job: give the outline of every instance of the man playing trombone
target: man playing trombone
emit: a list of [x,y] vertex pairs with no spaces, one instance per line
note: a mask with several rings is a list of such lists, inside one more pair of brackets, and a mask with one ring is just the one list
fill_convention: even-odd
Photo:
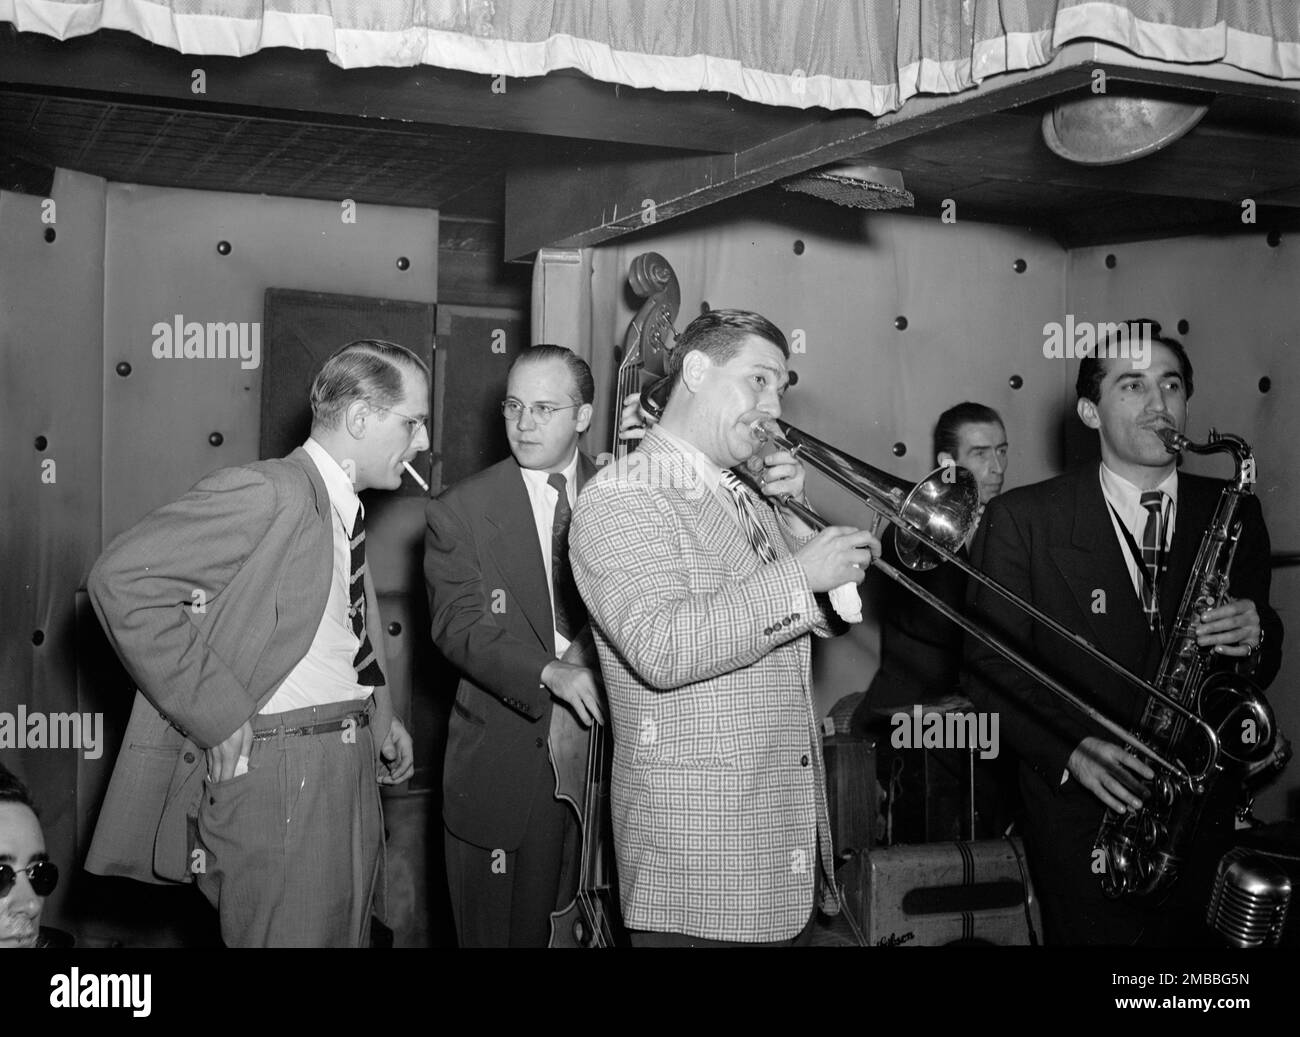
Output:
[[[613,721],[613,820],[622,909],[634,945],[714,945],[798,943],[810,940],[817,880],[833,884],[833,863],[820,739],[813,712],[809,637],[830,632],[815,594],[858,581],[881,545],[870,533],[843,527],[814,530],[783,510],[780,518],[730,472],[756,452],[753,422],[779,417],[787,380],[787,341],[776,327],[757,314],[722,309],[701,315],[683,331],[668,363],[671,393],[660,422],[647,433],[639,449],[589,482],[575,509],[570,542],[574,574],[592,620]],[[765,458],[763,492],[774,498],[803,496],[804,466],[786,451]]]
[[[1085,425],[1098,431],[1101,460],[1045,482],[1011,491],[990,501],[972,551],[975,566],[1147,681],[1156,674],[1205,530],[1210,524],[1224,484],[1178,472],[1177,461],[1158,433],[1184,429],[1193,383],[1192,366],[1180,342],[1161,337],[1157,325],[1145,369],[1123,359],[1084,358],[1076,383],[1077,411]],[[1001,731],[1020,757],[1020,782],[1027,813],[1026,847],[1043,911],[1047,941],[1060,944],[1164,944],[1200,938],[1212,867],[1232,830],[1233,782],[1223,782],[1207,800],[1191,858],[1171,894],[1159,907],[1130,899],[1108,899],[1100,882],[1111,861],[1095,845],[1105,811],[1130,812],[1141,807],[1155,772],[1141,756],[981,642],[967,638],[969,693],[980,709],[1001,711]],[[1194,629],[1198,645],[1249,668],[1262,687],[1274,678],[1280,663],[1281,622],[1269,604],[1269,539],[1256,498],[1245,495],[1240,512],[1242,530],[1230,577],[1230,597],[1223,605],[1200,615]],[[1139,727],[1148,697],[982,585],[973,585],[971,618],[988,627],[1132,733]]]

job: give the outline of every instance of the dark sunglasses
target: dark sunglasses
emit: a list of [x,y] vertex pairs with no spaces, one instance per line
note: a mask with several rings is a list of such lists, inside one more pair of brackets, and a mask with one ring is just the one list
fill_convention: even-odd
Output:
[[50,860],[33,862],[24,868],[16,869],[7,864],[0,864],[0,897],[7,896],[15,886],[18,874],[25,872],[33,891],[37,896],[46,897],[56,888],[59,875],[57,866]]

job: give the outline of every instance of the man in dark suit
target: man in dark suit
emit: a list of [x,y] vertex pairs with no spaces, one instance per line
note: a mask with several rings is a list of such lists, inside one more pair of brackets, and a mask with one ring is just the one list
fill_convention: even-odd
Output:
[[[961,633],[957,626],[900,585],[890,582],[886,588],[881,630],[881,666],[869,688],[854,724],[897,707],[909,708],[914,703],[930,704],[957,696],[961,659]],[[997,411],[979,403],[963,402],[941,413],[933,432],[935,465],[957,465],[971,472],[977,483],[981,511],[1001,491],[1007,467],[1008,447],[1005,425]],[[909,574],[913,580],[956,609],[964,610],[967,579],[962,571],[942,561],[932,569]],[[883,539],[885,561],[899,565],[892,535]],[[963,558],[969,557],[965,543],[957,551]]]
[[[1157,326],[1145,368],[1104,348],[1081,363],[1076,388],[1079,419],[1099,433],[1101,465],[1090,464],[1048,481],[1008,492],[991,501],[972,549],[974,563],[990,576],[1083,636],[1131,671],[1150,680],[1159,668],[1163,632],[1171,629],[1200,544],[1221,494],[1223,483],[1182,473],[1156,432],[1164,427],[1183,431],[1193,387],[1192,367],[1180,342],[1160,337]],[[1158,905],[1104,898],[1098,872],[1109,864],[1093,847],[1105,809],[1130,810],[1140,807],[1153,771],[1105,730],[983,645],[967,639],[971,697],[981,709],[1001,711],[1001,731],[1020,757],[1020,781],[1028,819],[1026,843],[1049,943],[1164,944],[1199,938],[1213,866],[1231,835],[1234,782],[1224,780],[1206,804],[1194,849],[1171,898]],[[1266,687],[1280,663],[1281,622],[1269,604],[1269,540],[1257,499],[1246,496],[1239,514],[1243,525],[1226,604],[1199,616],[1196,642],[1228,663],[1237,662]],[[984,588],[974,586],[971,618],[993,630],[1130,731],[1139,729],[1146,696]]]
[[[918,704],[945,710],[970,708],[959,682],[962,659],[962,634],[957,625],[901,585],[887,580],[881,612],[881,665],[851,719],[854,733],[864,737],[890,733],[894,717]],[[937,419],[932,435],[934,463],[939,466],[956,465],[970,471],[978,487],[980,513],[1002,489],[1008,462],[1007,432],[999,412],[985,405],[967,401],[946,409]],[[931,815],[924,806],[930,781],[920,759],[931,750],[894,748],[886,737],[878,741],[880,779],[890,785],[891,835],[896,842],[925,842]],[[1000,833],[1011,818],[1015,782],[1006,758],[975,760],[971,792],[978,821],[970,837]],[[957,611],[964,612],[968,579],[963,571],[942,560],[932,569],[907,573],[911,579]],[[961,749],[929,756],[929,767],[949,770],[959,784],[965,783],[969,762]],[[900,566],[893,536],[883,538],[884,561]],[[956,554],[969,561],[968,546],[978,524],[978,516],[966,543],[959,546]]]
[[444,779],[446,858],[453,910],[461,946],[546,946],[550,914],[569,900],[572,890],[559,888],[576,821],[567,805],[557,799],[547,743],[556,700],[586,725],[603,720],[597,668],[583,609],[568,564],[567,527],[576,495],[595,470],[592,461],[578,450],[579,438],[591,423],[594,385],[588,364],[566,348],[539,344],[517,358],[509,371],[503,410],[511,457],[461,482],[428,504],[425,558],[434,643],[462,675],[450,717]]
[[365,560],[360,490],[399,487],[405,462],[427,447],[428,370],[413,352],[392,343],[366,339],[344,346],[325,363],[310,389],[314,423],[307,442],[287,457],[217,471],[116,539],[96,562],[88,579],[89,594],[106,633],[140,688],[86,864],[87,870],[153,882],[195,880],[219,912],[222,936],[227,946],[366,946],[381,875],[382,816],[377,785],[403,782],[412,771],[411,738],[393,712],[384,678],[377,600]]

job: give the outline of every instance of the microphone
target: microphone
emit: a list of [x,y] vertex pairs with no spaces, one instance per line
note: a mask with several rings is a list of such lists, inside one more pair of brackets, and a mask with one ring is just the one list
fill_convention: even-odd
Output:
[[1261,853],[1238,847],[1224,855],[1218,864],[1213,892],[1207,910],[1206,921],[1210,928],[1222,936],[1230,946],[1241,948],[1277,945],[1280,941],[1292,893],[1292,884],[1286,872],[1271,858]]

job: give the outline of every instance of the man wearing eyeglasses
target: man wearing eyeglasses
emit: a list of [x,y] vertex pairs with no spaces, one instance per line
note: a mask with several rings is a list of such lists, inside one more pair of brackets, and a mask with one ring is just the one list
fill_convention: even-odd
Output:
[[227,946],[366,946],[381,873],[383,822],[377,785],[404,782],[413,769],[410,735],[393,713],[385,677],[377,599],[367,566],[361,490],[398,488],[405,463],[427,447],[429,372],[417,355],[394,343],[364,339],[340,348],[323,366],[311,387],[311,438],[287,457],[219,470],[115,540],[96,563],[87,582],[90,597],[110,640],[140,689],[87,861],[87,870],[153,882],[194,880],[219,912],[222,936]]
[[433,641],[462,675],[450,717],[444,776],[444,814],[447,868],[454,916],[461,946],[547,946],[550,914],[569,900],[572,890],[561,890],[566,838],[575,828],[568,807],[556,798],[547,745],[553,706],[557,699],[585,725],[604,720],[598,670],[582,604],[568,565],[567,527],[578,492],[596,467],[577,445],[591,421],[594,385],[588,364],[567,348],[540,344],[520,355],[510,367],[502,410],[512,456],[456,485],[427,505],[425,568],[430,597]]
[[0,764],[0,948],[30,948],[48,945],[41,931],[40,922],[45,900],[53,891],[58,881],[58,870],[46,852],[42,829],[26,786],[15,776]]

